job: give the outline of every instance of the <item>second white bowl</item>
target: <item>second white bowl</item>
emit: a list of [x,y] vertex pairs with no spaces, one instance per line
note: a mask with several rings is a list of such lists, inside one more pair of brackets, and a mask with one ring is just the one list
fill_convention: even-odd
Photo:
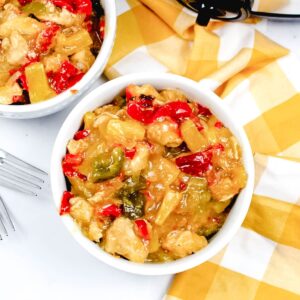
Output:
[[[52,114],[63,109],[79,97],[89,88],[102,73],[110,56],[114,43],[116,31],[116,25],[117,21],[115,1],[109,0],[100,0],[105,13],[105,38],[99,53],[93,65],[79,82],[69,89],[62,93],[48,100],[36,104],[20,105],[4,105],[0,104],[0,117],[19,119],[28,119],[40,117]],[[79,91],[76,94],[72,93],[73,90]]]
[[162,263],[140,264],[128,261],[124,259],[114,257],[103,250],[97,245],[85,237],[70,216],[66,215],[62,217],[62,221],[77,242],[91,254],[101,261],[118,269],[137,274],[152,275],[161,275],[181,272],[196,266],[206,261],[211,258],[221,250],[230,241],[241,225],[247,213],[251,200],[254,182],[254,168],[252,152],[248,140],[244,131],[236,122],[233,114],[214,93],[208,90],[201,89],[197,83],[193,81],[179,76],[168,74],[157,74],[149,73],[147,74],[135,74],[124,76],[106,83],[93,91],[82,100],[71,112],[64,123],[57,137],[52,155],[50,175],[51,179],[51,184],[55,205],[58,211],[60,206],[62,194],[66,189],[66,184],[63,172],[62,173],[61,162],[66,152],[66,146],[69,140],[73,138],[74,134],[79,128],[82,122],[83,115],[87,112],[95,109],[111,102],[115,96],[125,91],[126,86],[130,84],[150,84],[159,90],[167,88],[174,88],[182,90],[190,100],[196,101],[209,108],[218,118],[222,122],[229,128],[237,139],[242,149],[244,165],[248,176],[247,185],[241,192],[238,197],[229,214],[225,223],[221,229],[209,242],[208,246],[194,254],[178,260],[166,263]]

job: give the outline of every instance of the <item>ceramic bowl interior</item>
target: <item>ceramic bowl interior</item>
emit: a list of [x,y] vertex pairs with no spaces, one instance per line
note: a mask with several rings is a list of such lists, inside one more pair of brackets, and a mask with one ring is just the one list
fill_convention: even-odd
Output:
[[92,111],[98,107],[110,103],[116,95],[124,92],[127,85],[132,84],[152,84],[157,90],[168,88],[176,88],[181,90],[187,95],[190,100],[196,101],[209,108],[232,132],[237,139],[242,149],[244,165],[248,176],[247,185],[241,192],[231,210],[225,223],[221,229],[210,241],[206,247],[194,254],[171,262],[163,263],[154,263],[142,264],[131,262],[121,258],[116,258],[107,253],[94,243],[85,237],[73,220],[69,215],[61,217],[63,223],[81,246],[98,259],[103,262],[118,269],[138,274],[151,275],[158,275],[178,273],[196,266],[206,261],[211,258],[216,254],[230,241],[241,225],[245,217],[250,204],[253,190],[254,180],[254,169],[252,152],[247,138],[241,126],[236,123],[236,118],[213,92],[200,88],[196,82],[179,76],[168,74],[135,74],[124,76],[106,83],[93,91],[84,98],[70,113],[58,134],[54,147],[52,157],[50,174],[53,197],[57,211],[59,210],[62,193],[66,190],[66,185],[64,176],[61,167],[61,162],[66,152],[66,146],[68,142],[79,128],[82,122],[82,118],[85,112]]
[[99,53],[93,65],[80,81],[74,86],[62,93],[48,100],[39,103],[26,105],[0,105],[0,117],[20,119],[28,119],[40,117],[54,113],[63,109],[85,92],[94,83],[96,79],[100,77],[109,58],[113,47],[116,30],[116,12],[115,1],[109,0],[101,0],[101,3],[105,12],[105,38]]

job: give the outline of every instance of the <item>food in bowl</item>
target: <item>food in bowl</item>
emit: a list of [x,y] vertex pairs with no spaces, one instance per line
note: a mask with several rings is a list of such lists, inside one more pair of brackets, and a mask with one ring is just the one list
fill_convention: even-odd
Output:
[[67,180],[68,191],[63,194],[60,211],[60,215],[69,214],[76,221],[85,236],[96,243],[107,252],[118,257],[122,257],[134,262],[166,262],[184,257],[196,252],[206,246],[210,239],[222,226],[237,196],[246,185],[247,175],[243,165],[241,149],[232,133],[213,115],[209,109],[189,100],[181,90],[169,89],[158,91],[150,85],[129,85],[124,95],[117,96],[112,102],[84,115],[82,127],[67,144],[67,152],[62,162],[62,168]]
[[91,67],[101,47],[104,36],[104,19],[103,10],[99,1],[84,0],[80,1],[58,0],[1,0],[0,5],[0,104],[8,105],[37,103],[51,98],[70,88],[78,82]]

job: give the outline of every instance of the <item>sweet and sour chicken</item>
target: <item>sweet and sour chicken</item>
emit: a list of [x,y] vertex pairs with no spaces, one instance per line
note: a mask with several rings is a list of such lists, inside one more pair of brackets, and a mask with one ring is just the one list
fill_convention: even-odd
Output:
[[62,167],[70,189],[63,194],[60,213],[71,215],[86,236],[112,255],[140,263],[169,261],[184,257],[198,251],[207,245],[210,239],[222,226],[237,196],[246,183],[247,176],[243,166],[241,149],[232,133],[208,109],[195,102],[189,101],[180,90],[168,90],[158,91],[149,85],[137,86],[131,85],[126,88],[126,93],[115,98],[112,103],[85,114],[82,127],[67,144],[67,152],[62,162]]
[[98,0],[93,1],[89,0],[0,0],[0,104],[8,105],[37,103],[51,98],[73,86],[80,80],[93,64],[101,46],[104,36],[104,21],[103,10]]

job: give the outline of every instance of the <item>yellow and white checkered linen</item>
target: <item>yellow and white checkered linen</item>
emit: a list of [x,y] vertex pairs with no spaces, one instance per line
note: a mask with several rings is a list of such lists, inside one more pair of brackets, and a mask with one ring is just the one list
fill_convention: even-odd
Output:
[[[105,72],[109,79],[125,74],[142,71],[157,72],[173,72],[198,81],[200,85],[214,90],[232,110],[246,130],[255,155],[256,169],[256,185],[250,209],[242,227],[227,247],[211,260],[191,270],[176,275],[165,298],[167,300],[288,300],[300,299],[300,75],[300,61],[287,50],[269,39],[257,30],[260,24],[253,20],[243,23],[231,23],[211,22],[206,29],[195,25],[195,16],[184,9],[174,0],[117,0],[118,16],[117,38],[112,55]],[[261,0],[256,2],[256,9],[278,9],[290,1],[284,0]]]

